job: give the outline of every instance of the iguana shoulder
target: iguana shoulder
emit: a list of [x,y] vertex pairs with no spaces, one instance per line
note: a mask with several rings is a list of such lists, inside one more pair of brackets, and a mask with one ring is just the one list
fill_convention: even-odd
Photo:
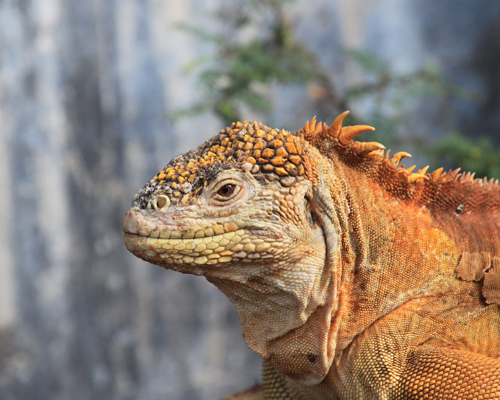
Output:
[[[425,168],[415,172],[398,165],[407,152],[390,155],[380,143],[353,141],[360,132],[374,129],[367,126],[342,127],[345,112],[330,125],[311,121],[295,133],[273,129],[256,122],[234,123],[196,149],[175,158],[139,191],[123,221],[126,248],[142,259],[180,272],[202,275],[224,292],[237,308],[247,345],[264,358],[264,399],[417,398],[424,396],[451,398],[500,396],[500,269],[500,188],[497,182],[473,179],[473,175],[439,169],[429,174]],[[451,372],[446,368],[454,362],[464,366]],[[464,377],[472,370],[475,381],[471,384]]]

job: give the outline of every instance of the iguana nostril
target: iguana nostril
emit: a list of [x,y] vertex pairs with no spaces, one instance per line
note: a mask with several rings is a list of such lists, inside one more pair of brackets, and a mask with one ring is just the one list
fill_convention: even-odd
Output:
[[170,200],[167,196],[163,195],[158,195],[160,196],[156,196],[152,201],[152,205],[156,211],[157,210],[160,209],[165,210],[169,208],[170,204]]

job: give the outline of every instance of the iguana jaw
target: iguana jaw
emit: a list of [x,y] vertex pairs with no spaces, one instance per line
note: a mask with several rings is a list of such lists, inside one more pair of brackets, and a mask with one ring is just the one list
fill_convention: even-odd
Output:
[[[124,241],[128,250],[146,261],[185,273],[201,275],[207,266],[221,266],[238,260],[247,255],[244,250],[251,247],[249,238],[245,238],[245,230],[234,223],[215,223],[211,225],[201,225],[193,218],[184,220],[181,224],[177,224],[161,212],[148,213],[137,209],[132,209],[126,215],[123,221],[123,228],[125,232]],[[257,255],[267,256],[266,252],[271,246],[263,240],[254,238],[255,248]]]

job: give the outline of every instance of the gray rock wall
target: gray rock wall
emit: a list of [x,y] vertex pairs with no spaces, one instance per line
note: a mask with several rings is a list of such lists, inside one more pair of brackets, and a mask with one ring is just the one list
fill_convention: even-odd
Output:
[[[221,5],[220,1],[144,0],[0,0],[0,399],[62,400],[105,399],[215,399],[252,385],[260,379],[260,360],[245,347],[236,314],[228,300],[205,280],[150,266],[128,254],[122,244],[121,221],[135,192],[177,153],[194,147],[223,128],[213,116],[208,115],[170,125],[166,113],[189,104],[200,95],[194,77],[182,74],[182,66],[197,56],[209,53],[214,49],[175,29],[175,23],[182,21],[210,28],[209,13]],[[465,1],[328,0],[311,4],[300,0],[289,9],[301,40],[311,45],[339,82],[349,83],[361,79],[358,71],[338,59],[341,46],[370,47],[402,70],[416,68],[429,57],[437,58],[451,77],[484,95],[484,102],[476,104],[437,102],[430,108],[421,104],[416,108],[430,111],[418,119],[426,129],[446,130],[439,112],[450,107],[460,111],[445,123],[477,127],[493,136],[498,135],[500,112],[499,54],[500,4],[496,0]],[[273,89],[276,110],[271,121],[292,128],[314,115],[305,90],[292,87]]]

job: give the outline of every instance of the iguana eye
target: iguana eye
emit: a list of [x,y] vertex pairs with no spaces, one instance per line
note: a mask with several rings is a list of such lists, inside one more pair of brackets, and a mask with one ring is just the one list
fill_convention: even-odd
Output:
[[222,179],[209,189],[209,195],[210,197],[209,204],[216,206],[222,206],[224,207],[234,203],[244,197],[247,192],[245,184],[236,178],[231,177],[229,178],[224,178]]
[[229,197],[233,194],[235,189],[235,185],[229,184],[222,186],[217,192],[218,195],[225,198]]

